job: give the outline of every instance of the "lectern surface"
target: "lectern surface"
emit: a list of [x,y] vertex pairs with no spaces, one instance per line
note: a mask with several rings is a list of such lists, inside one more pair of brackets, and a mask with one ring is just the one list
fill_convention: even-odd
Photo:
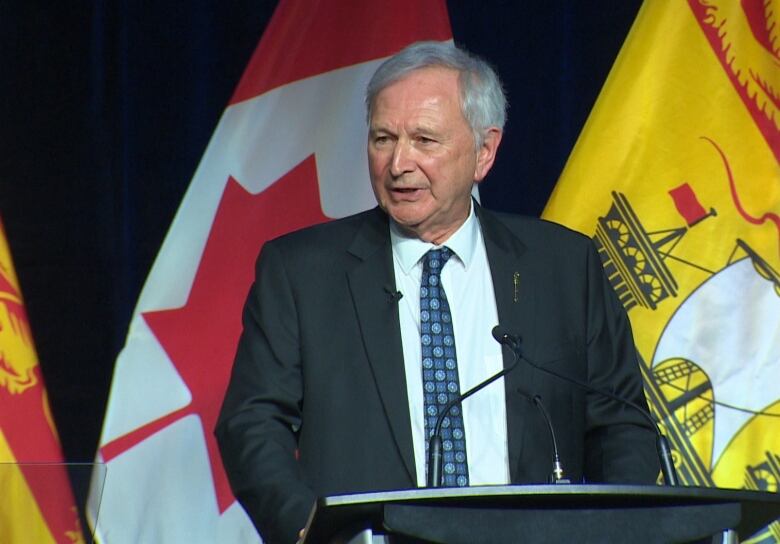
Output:
[[306,542],[330,542],[336,534],[365,529],[423,538],[425,542],[495,542],[522,529],[525,542],[544,541],[533,538],[535,532],[544,531],[548,542],[564,541],[550,538],[558,531],[562,536],[566,530],[580,531],[578,542],[597,541],[606,534],[621,534],[623,537],[651,534],[654,531],[668,540],[632,539],[633,543],[670,541],[667,537],[673,532],[682,538],[693,538],[691,535],[713,534],[724,529],[734,529],[745,538],[780,516],[780,495],[752,491],[692,487],[632,486],[632,485],[529,485],[529,486],[485,486],[486,487],[423,489],[333,496],[320,499],[308,519]]

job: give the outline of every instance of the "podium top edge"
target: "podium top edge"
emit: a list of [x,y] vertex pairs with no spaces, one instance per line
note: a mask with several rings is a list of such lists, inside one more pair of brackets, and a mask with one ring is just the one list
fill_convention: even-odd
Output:
[[671,487],[667,486],[599,484],[557,484],[555,485],[517,485],[479,486],[460,488],[423,488],[326,496],[318,499],[318,505],[322,507],[349,506],[359,504],[406,502],[436,502],[444,500],[509,500],[514,497],[519,498],[589,497],[596,498],[645,497],[649,500],[696,500],[704,502],[743,502],[780,503],[780,494],[762,491],[684,486]]

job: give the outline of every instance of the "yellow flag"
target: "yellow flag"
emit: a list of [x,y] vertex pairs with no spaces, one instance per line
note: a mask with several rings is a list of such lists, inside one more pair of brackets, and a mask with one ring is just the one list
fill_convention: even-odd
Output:
[[51,543],[64,544],[76,544],[84,542],[73,497],[54,425],[52,420],[23,302],[3,229],[0,222],[0,543],[7,544]]
[[[644,3],[545,210],[544,217],[593,236],[610,279],[628,311],[641,359],[649,402],[673,443],[679,475],[684,484],[777,491],[780,478],[780,9],[780,0],[651,0]],[[762,542],[780,541],[778,523],[764,532]]]

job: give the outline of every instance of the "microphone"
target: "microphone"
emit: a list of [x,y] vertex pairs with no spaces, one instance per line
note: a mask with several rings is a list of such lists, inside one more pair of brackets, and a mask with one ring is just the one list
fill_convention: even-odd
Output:
[[[571,484],[570,480],[565,478],[563,468],[558,451],[556,437],[551,419],[542,402],[541,396],[537,394],[532,397],[520,390],[515,391],[534,404],[539,410],[548,428],[551,440],[553,456],[552,471],[549,477],[550,483],[557,484]],[[517,362],[517,354],[513,352],[513,353]]]
[[449,401],[438,415],[433,431],[429,439],[427,487],[436,488],[441,486],[442,475],[441,471],[443,458],[442,448],[441,429],[444,418],[454,406],[460,404],[469,397],[500,378],[504,376],[516,367],[518,363],[518,359],[516,356],[511,365],[494,374],[465,392],[455,397]]
[[537,394],[532,399],[534,403],[540,411],[547,425],[550,434],[553,452],[553,468],[550,477],[550,483],[557,484],[567,484],[571,483],[569,479],[565,479],[562,463],[561,463],[558,451],[556,438],[551,420],[542,402],[541,397]]
[[656,447],[665,484],[669,486],[679,486],[679,481],[673,463],[670,444],[649,412],[632,401],[619,396],[605,390],[598,389],[586,383],[571,377],[563,375],[541,366],[522,355],[521,342],[519,338],[508,333],[498,324],[491,332],[496,341],[512,350],[516,357],[516,361],[521,358],[535,369],[578,386],[590,392],[602,395],[633,408],[645,417],[657,433]]
[[386,285],[382,287],[388,296],[388,303],[398,303],[404,295],[400,291],[394,290],[390,285]]

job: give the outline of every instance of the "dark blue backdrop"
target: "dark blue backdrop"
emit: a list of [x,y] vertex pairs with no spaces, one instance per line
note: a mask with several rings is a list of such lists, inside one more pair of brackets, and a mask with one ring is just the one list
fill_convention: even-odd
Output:
[[[90,461],[94,456],[116,355],[122,347],[133,306],[178,205],[219,118],[276,4],[270,0],[218,2],[132,2],[128,1],[34,2],[19,1],[0,2],[0,211],[15,261],[66,458],[71,461]],[[481,190],[486,207],[539,215],[635,16],[640,0],[449,1],[449,8],[455,40],[492,61],[498,68],[509,94],[510,119],[496,166]],[[392,9],[392,3],[381,1],[376,9]]]

